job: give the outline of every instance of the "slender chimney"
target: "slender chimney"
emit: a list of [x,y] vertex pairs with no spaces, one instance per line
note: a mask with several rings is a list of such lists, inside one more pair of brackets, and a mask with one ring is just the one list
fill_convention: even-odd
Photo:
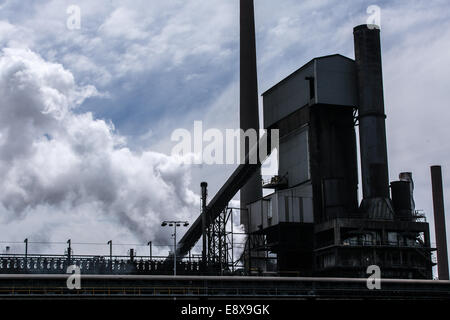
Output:
[[363,197],[364,199],[383,198],[389,198],[389,183],[387,153],[384,100],[383,91],[382,66],[381,56],[380,33],[380,29],[374,25],[361,25],[354,28],[354,40],[357,82],[359,94],[359,128]]
[[438,276],[439,280],[449,280],[449,272],[448,259],[447,244],[445,220],[444,201],[443,192],[442,177],[442,173],[441,166],[431,166],[431,173],[432,185],[433,203],[434,215],[435,233],[437,250],[438,270]]
[[133,248],[132,248],[129,250],[130,262],[133,262],[134,261],[135,253],[135,252]]
[[207,222],[206,211],[207,191],[207,183],[202,181],[201,186],[201,195],[202,215],[202,261],[204,265],[206,265],[207,247],[206,242],[207,244],[206,234]]
[[[254,10],[253,0],[240,0],[240,128],[245,131],[249,129],[254,129],[259,133],[258,95],[257,74],[256,52],[255,33]],[[245,208],[247,204],[257,200],[262,197],[262,187],[260,170],[258,170],[241,189],[240,196],[241,208]],[[247,212],[241,210],[241,224],[247,225],[247,221],[248,217]],[[251,146],[245,141],[245,153],[249,152]]]

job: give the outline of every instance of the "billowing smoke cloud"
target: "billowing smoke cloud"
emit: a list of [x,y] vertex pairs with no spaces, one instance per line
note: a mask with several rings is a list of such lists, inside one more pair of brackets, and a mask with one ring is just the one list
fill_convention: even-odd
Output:
[[71,73],[58,64],[47,62],[29,49],[3,49],[0,58],[0,229],[2,240],[14,240],[32,237],[60,241],[72,237],[73,241],[103,241],[113,238],[118,241],[169,243],[170,232],[160,227],[161,220],[174,218],[190,220],[198,214],[198,197],[187,188],[190,180],[188,168],[172,157],[151,151],[135,152],[127,148],[126,140],[115,132],[113,124],[94,117],[92,113],[80,113],[75,109],[86,99],[100,95],[94,86],[78,86]]

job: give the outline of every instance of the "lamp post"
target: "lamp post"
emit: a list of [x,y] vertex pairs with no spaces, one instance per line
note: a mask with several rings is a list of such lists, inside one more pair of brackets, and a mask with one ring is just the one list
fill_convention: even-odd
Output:
[[186,227],[190,224],[186,221],[163,221],[161,225],[162,227],[169,226],[173,226],[174,228],[174,235],[173,233],[174,241],[174,247],[173,251],[174,259],[174,276],[176,276],[176,249],[177,251],[176,244],[176,230],[177,226],[181,226],[181,224],[185,227]]

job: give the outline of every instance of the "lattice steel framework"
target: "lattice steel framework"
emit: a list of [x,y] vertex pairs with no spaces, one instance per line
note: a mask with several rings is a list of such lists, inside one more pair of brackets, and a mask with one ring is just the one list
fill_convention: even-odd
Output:
[[230,271],[234,271],[233,246],[233,208],[226,207],[214,221],[210,221],[207,228],[208,242],[207,260],[210,268],[218,271],[222,274]]

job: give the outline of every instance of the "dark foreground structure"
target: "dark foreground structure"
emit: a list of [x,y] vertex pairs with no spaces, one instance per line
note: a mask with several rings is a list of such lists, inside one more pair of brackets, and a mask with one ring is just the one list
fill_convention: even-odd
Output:
[[365,279],[325,278],[303,278],[293,277],[289,278],[271,277],[215,277],[193,276],[163,276],[103,275],[82,275],[81,280],[81,288],[69,290],[66,285],[68,275],[0,275],[0,298],[4,299],[11,298],[21,299],[28,298],[75,298],[94,299],[108,297],[116,298],[169,299],[235,299],[239,298],[254,299],[268,298],[273,299],[313,299],[317,300],[326,299],[349,299],[362,300],[366,299],[393,300],[450,300],[450,282],[433,280],[381,280],[381,290],[368,290]]

